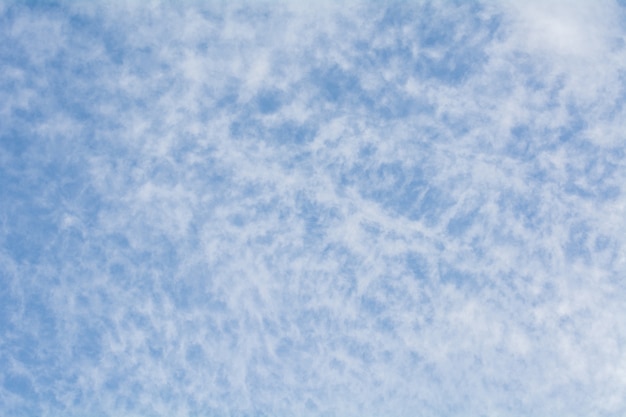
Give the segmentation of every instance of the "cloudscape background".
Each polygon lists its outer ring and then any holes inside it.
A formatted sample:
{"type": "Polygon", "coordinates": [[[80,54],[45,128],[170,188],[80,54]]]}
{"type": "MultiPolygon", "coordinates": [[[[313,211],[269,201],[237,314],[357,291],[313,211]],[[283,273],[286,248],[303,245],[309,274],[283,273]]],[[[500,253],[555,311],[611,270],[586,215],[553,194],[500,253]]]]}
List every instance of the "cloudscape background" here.
{"type": "Polygon", "coordinates": [[[624,416],[626,412],[626,5],[623,1],[502,1],[474,2],[316,2],[0,1],[0,414],[10,416],[624,416]]]}

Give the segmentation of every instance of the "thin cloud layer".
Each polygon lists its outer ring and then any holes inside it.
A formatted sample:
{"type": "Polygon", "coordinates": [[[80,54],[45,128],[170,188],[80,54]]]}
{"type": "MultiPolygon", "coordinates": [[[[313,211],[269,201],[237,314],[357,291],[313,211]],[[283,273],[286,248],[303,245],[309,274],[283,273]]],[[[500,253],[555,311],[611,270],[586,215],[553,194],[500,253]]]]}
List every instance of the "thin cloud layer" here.
{"type": "Polygon", "coordinates": [[[342,416],[373,415],[620,415],[626,410],[625,299],[626,250],[625,140],[626,9],[618,3],[606,2],[356,3],[305,5],[293,2],[263,3],[0,3],[0,327],[0,411],[8,415],[342,416]]]}

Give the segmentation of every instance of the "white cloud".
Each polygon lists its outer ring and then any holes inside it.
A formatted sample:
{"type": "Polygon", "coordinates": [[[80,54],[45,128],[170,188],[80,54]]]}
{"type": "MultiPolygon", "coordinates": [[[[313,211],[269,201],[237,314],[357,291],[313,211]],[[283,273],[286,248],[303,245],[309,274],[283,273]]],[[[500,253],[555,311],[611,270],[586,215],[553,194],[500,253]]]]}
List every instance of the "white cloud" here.
{"type": "Polygon", "coordinates": [[[624,361],[620,352],[624,259],[624,178],[620,80],[624,71],[622,11],[610,3],[489,3],[485,5],[395,4],[163,4],[65,4],[47,16],[22,6],[0,9],[13,28],[0,36],[16,42],[30,62],[1,49],[0,59],[7,63],[0,86],[16,85],[0,116],[2,172],[0,214],[0,271],[11,277],[9,289],[0,293],[1,319],[0,363],[12,364],[0,387],[5,413],[68,414],[355,415],[374,414],[526,414],[611,415],[624,410],[624,361]],[[5,139],[21,129],[29,139],[23,148],[11,147],[5,139]]]}

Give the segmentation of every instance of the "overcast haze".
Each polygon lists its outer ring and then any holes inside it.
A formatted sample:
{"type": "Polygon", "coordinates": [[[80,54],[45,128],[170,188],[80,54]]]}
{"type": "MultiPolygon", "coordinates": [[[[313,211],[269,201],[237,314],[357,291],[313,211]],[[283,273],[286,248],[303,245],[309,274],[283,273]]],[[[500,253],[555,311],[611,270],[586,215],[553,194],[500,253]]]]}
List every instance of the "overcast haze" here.
{"type": "Polygon", "coordinates": [[[626,7],[625,1],[339,2],[66,1],[0,1],[0,414],[7,416],[407,417],[432,416],[625,416],[626,412],[626,7]]]}

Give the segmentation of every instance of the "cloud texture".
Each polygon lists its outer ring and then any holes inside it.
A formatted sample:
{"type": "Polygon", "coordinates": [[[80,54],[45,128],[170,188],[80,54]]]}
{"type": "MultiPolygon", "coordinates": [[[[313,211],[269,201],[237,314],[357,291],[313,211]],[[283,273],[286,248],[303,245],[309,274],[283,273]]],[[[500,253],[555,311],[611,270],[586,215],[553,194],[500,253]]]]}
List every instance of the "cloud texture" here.
{"type": "Polygon", "coordinates": [[[626,9],[621,2],[322,2],[314,5],[295,2],[7,2],[0,6],[0,414],[19,416],[524,416],[528,415],[615,416],[626,413],[626,134],[626,9]]]}

